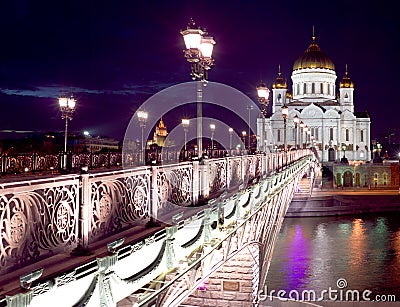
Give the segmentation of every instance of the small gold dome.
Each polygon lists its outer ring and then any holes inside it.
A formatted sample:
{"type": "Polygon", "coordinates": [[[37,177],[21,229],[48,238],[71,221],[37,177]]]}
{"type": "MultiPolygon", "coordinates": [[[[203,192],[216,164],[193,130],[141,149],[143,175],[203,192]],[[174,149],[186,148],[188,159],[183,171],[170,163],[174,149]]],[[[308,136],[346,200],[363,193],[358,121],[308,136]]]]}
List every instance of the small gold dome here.
{"type": "Polygon", "coordinates": [[[343,78],[340,83],[340,88],[354,88],[354,83],[351,79],[348,74],[347,66],[346,64],[346,69],[345,76],[343,78]]]}
{"type": "Polygon", "coordinates": [[[304,53],[304,54],[299,57],[295,62],[293,67],[293,71],[302,69],[313,68],[320,68],[324,69],[335,70],[335,67],[331,59],[325,55],[315,41],[315,36],[312,37],[312,42],[304,53]]]}
{"type": "Polygon", "coordinates": [[[291,92],[287,92],[286,94],[286,98],[288,98],[292,99],[293,97],[293,96],[291,92]]]}
{"type": "Polygon", "coordinates": [[[278,71],[278,75],[276,79],[272,84],[272,88],[275,89],[287,89],[287,85],[286,81],[281,75],[280,69],[280,65],[279,64],[278,71]]]}

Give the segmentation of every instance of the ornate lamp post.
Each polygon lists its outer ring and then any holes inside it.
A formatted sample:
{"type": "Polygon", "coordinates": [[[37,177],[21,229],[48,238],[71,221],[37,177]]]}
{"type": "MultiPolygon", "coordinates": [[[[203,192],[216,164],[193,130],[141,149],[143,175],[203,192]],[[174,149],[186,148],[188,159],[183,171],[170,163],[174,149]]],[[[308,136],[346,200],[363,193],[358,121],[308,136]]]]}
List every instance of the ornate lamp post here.
{"type": "Polygon", "coordinates": [[[212,53],[215,42],[212,37],[206,36],[208,34],[199,28],[196,28],[193,19],[190,19],[187,29],[183,30],[180,32],[183,37],[185,43],[186,49],[184,52],[185,57],[191,65],[191,73],[192,79],[198,81],[197,88],[197,140],[198,156],[202,156],[202,83],[206,84],[208,76],[208,72],[213,64],[212,53]]]}
{"type": "Polygon", "coordinates": [[[141,154],[141,158],[143,162],[144,165],[145,163],[145,153],[144,134],[144,129],[146,125],[148,117],[148,113],[144,111],[138,111],[138,113],[137,113],[141,129],[141,149],[142,153],[141,154]]]}
{"type": "Polygon", "coordinates": [[[268,105],[269,101],[269,96],[270,90],[266,87],[264,83],[262,83],[256,87],[257,91],[258,100],[261,106],[261,110],[262,128],[262,136],[261,140],[262,144],[263,152],[266,152],[266,140],[265,133],[266,135],[265,127],[265,123],[266,109],[268,105]]]}
{"type": "Polygon", "coordinates": [[[229,132],[229,138],[230,136],[229,143],[229,147],[230,153],[231,155],[232,147],[232,142],[233,130],[234,132],[233,128],[230,127],[228,130],[229,132]]]}
{"type": "Polygon", "coordinates": [[[305,125],[302,120],[299,125],[300,127],[300,145],[302,149],[304,148],[303,143],[303,130],[305,126],[305,125]]]}
{"type": "Polygon", "coordinates": [[[71,96],[70,98],[64,97],[60,97],[58,100],[62,119],[65,119],[65,123],[64,144],[63,165],[62,167],[65,171],[67,168],[67,149],[68,127],[68,120],[72,120],[76,105],[76,100],[71,96]]]}
{"type": "Polygon", "coordinates": [[[298,116],[297,117],[297,113],[293,118],[293,119],[295,126],[295,148],[297,151],[298,144],[297,146],[298,140],[297,142],[298,131],[298,127],[300,120],[298,116]]]}
{"type": "Polygon", "coordinates": [[[214,138],[215,126],[216,128],[215,124],[210,124],[211,136],[211,157],[213,157],[214,142],[214,138]]]}
{"type": "Polygon", "coordinates": [[[288,108],[285,104],[281,109],[282,110],[282,114],[284,125],[284,150],[286,153],[287,147],[286,132],[287,124],[288,112],[288,108]]]}

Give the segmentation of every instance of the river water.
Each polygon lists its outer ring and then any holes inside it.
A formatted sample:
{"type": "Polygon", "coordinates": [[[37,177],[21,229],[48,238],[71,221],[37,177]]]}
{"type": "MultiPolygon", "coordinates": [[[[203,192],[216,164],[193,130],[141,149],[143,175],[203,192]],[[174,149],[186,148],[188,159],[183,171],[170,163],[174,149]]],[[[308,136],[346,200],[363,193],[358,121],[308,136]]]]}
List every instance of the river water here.
{"type": "Polygon", "coordinates": [[[368,290],[372,292],[366,296],[373,299],[378,295],[389,300],[396,296],[396,300],[400,301],[400,213],[385,213],[354,216],[285,218],[275,246],[273,257],[267,279],[267,293],[271,290],[277,291],[282,290],[286,291],[286,298],[291,290],[296,290],[299,294],[304,290],[314,290],[317,294],[324,290],[333,289],[356,290],[363,291],[368,290]]]}

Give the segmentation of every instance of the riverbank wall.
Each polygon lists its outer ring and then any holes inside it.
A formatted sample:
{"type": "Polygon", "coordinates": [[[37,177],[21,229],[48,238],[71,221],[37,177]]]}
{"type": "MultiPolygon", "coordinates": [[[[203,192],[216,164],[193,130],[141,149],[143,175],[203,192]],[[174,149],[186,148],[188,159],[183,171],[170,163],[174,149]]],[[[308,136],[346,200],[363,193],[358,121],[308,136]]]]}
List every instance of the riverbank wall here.
{"type": "Polygon", "coordinates": [[[367,194],[354,194],[350,193],[346,194],[335,194],[327,195],[326,193],[322,194],[317,192],[308,197],[294,197],[290,205],[286,214],[286,217],[304,217],[327,216],[332,216],[347,215],[367,213],[390,212],[400,212],[400,194],[396,194],[392,193],[387,195],[379,194],[380,195],[365,193],[367,194]]]}

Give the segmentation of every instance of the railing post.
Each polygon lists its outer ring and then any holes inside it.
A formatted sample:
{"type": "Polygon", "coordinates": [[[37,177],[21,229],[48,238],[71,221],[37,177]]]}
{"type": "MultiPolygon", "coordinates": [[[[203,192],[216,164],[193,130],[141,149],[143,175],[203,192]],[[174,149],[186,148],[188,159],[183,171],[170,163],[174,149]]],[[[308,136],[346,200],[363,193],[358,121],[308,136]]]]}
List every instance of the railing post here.
{"type": "Polygon", "coordinates": [[[90,255],[91,253],[88,248],[89,243],[89,239],[90,221],[89,214],[91,203],[91,191],[89,179],[89,174],[81,174],[80,178],[79,187],[80,191],[78,200],[79,200],[78,214],[77,223],[78,243],[77,247],[70,254],[80,256],[83,255],[90,255]]]}
{"type": "Polygon", "coordinates": [[[206,160],[203,160],[203,163],[199,163],[200,185],[200,198],[204,198],[202,199],[208,198],[209,194],[209,184],[207,168],[208,168],[208,164],[206,160]]]}
{"type": "Polygon", "coordinates": [[[176,226],[166,227],[166,259],[167,269],[169,270],[175,267],[176,258],[175,255],[175,243],[174,245],[175,238],[174,236],[177,231],[177,227],[176,226]]]}
{"type": "Polygon", "coordinates": [[[226,189],[227,190],[229,190],[230,186],[230,172],[229,159],[231,158],[227,157],[226,156],[225,161],[226,165],[225,170],[226,189]]]}
{"type": "Polygon", "coordinates": [[[193,161],[192,164],[193,170],[192,189],[192,200],[194,205],[196,205],[198,202],[200,194],[200,188],[199,169],[199,162],[197,161],[193,161]]]}
{"type": "Polygon", "coordinates": [[[149,206],[150,206],[148,210],[150,219],[149,220],[146,224],[146,227],[156,227],[160,226],[160,224],[157,220],[158,216],[158,190],[157,181],[158,167],[156,166],[151,166],[150,193],[151,193],[150,198],[149,206]]]}

